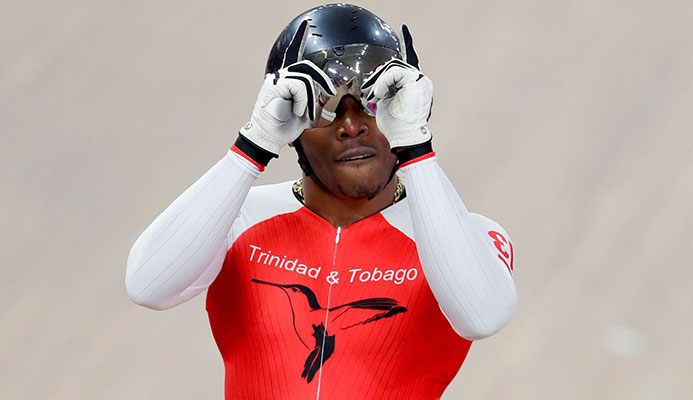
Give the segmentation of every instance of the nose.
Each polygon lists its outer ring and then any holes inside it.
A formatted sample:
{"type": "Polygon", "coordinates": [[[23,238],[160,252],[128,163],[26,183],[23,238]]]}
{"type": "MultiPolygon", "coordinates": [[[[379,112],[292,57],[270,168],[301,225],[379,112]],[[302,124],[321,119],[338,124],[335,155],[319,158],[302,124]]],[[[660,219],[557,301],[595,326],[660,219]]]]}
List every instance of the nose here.
{"type": "Polygon", "coordinates": [[[364,135],[369,133],[368,121],[368,117],[363,111],[360,106],[354,98],[348,96],[342,100],[338,108],[336,118],[337,128],[336,132],[338,140],[345,140],[359,136],[364,135]]]}

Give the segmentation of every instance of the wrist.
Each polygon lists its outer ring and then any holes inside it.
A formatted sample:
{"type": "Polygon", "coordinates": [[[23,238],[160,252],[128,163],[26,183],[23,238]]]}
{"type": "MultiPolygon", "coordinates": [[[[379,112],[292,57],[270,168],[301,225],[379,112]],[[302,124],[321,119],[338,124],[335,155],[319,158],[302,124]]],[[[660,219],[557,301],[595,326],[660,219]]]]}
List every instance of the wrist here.
{"type": "Polygon", "coordinates": [[[400,168],[431,157],[435,156],[430,139],[429,141],[411,146],[394,148],[392,151],[398,159],[398,164],[400,168]]]}
{"type": "Polygon", "coordinates": [[[277,155],[258,146],[243,135],[239,133],[238,137],[233,146],[232,144],[231,150],[237,153],[247,159],[258,167],[262,171],[272,158],[277,158],[277,155]]]}
{"type": "Polygon", "coordinates": [[[417,127],[409,126],[402,126],[396,127],[392,134],[385,132],[383,133],[387,136],[394,153],[399,149],[413,147],[427,143],[431,141],[432,134],[425,121],[419,125],[414,125],[417,127]]]}

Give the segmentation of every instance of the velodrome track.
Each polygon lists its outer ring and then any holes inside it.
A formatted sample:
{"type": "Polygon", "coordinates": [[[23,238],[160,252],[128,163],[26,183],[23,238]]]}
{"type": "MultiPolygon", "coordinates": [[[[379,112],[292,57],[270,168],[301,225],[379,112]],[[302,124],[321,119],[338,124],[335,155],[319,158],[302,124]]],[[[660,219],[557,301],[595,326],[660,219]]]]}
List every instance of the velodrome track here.
{"type": "MultiPolygon", "coordinates": [[[[476,344],[444,399],[684,399],[689,392],[693,361],[690,330],[693,326],[691,256],[693,249],[693,55],[690,1],[622,1],[426,2],[406,0],[397,2],[367,1],[362,4],[395,26],[405,22],[411,28],[424,70],[435,83],[435,103],[431,126],[439,159],[469,208],[498,220],[512,236],[517,254],[516,279],[521,300],[514,320],[499,334],[476,344]]],[[[123,282],[128,251],[137,236],[166,205],[224,154],[251,112],[269,48],[284,24],[314,2],[273,3],[241,1],[171,2],[0,1],[0,121],[2,197],[2,277],[0,295],[0,354],[5,364],[0,379],[0,399],[222,399],[223,367],[207,324],[203,295],[173,310],[159,313],[138,307],[127,299],[123,282]]],[[[299,176],[294,154],[288,148],[269,167],[258,183],[278,182],[299,176]]]]}

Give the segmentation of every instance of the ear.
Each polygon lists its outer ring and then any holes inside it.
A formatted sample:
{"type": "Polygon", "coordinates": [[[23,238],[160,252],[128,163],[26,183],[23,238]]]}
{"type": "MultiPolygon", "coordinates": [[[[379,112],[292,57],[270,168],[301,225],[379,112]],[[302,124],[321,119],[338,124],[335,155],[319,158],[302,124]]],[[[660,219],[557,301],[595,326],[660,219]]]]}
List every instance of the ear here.
{"type": "Polygon", "coordinates": [[[308,20],[302,21],[294,35],[285,52],[281,67],[284,68],[299,61],[302,57],[308,32],[308,20]]]}
{"type": "Polygon", "coordinates": [[[401,35],[402,40],[401,47],[401,52],[404,58],[404,61],[419,70],[420,70],[419,61],[418,56],[413,45],[413,40],[409,30],[407,26],[403,24],[401,28],[401,35]]]}

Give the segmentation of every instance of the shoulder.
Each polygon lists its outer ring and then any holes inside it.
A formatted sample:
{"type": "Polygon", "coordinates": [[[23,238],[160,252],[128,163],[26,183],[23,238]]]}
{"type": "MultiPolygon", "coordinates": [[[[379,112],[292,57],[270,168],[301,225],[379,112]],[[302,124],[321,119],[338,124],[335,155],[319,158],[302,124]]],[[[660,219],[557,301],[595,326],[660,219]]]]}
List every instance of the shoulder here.
{"type": "Polygon", "coordinates": [[[281,183],[257,186],[252,187],[243,205],[242,212],[254,214],[270,214],[276,211],[280,211],[293,208],[295,209],[300,208],[301,204],[296,198],[293,193],[292,188],[294,181],[286,181],[281,183]]]}
{"type": "Polygon", "coordinates": [[[480,214],[474,213],[469,214],[474,218],[475,222],[480,229],[484,232],[488,234],[493,237],[495,235],[491,232],[498,232],[502,236],[509,239],[508,235],[502,226],[495,221],[487,217],[480,214]]]}
{"type": "Polygon", "coordinates": [[[380,212],[387,222],[412,240],[414,240],[413,226],[409,208],[408,198],[407,197],[390,206],[384,209],[380,212]]]}
{"type": "MultiPolygon", "coordinates": [[[[408,197],[381,211],[382,216],[387,220],[389,224],[393,226],[410,238],[414,241],[414,232],[412,220],[410,212],[408,197]]],[[[495,221],[485,216],[471,212],[469,214],[474,224],[485,233],[496,231],[506,238],[509,238],[504,229],[495,221]]]]}
{"type": "Polygon", "coordinates": [[[293,181],[287,181],[281,183],[257,186],[251,188],[242,206],[238,217],[235,222],[229,235],[229,245],[242,233],[249,228],[256,224],[282,214],[290,213],[295,211],[303,206],[294,195],[292,189],[293,181]]]}

